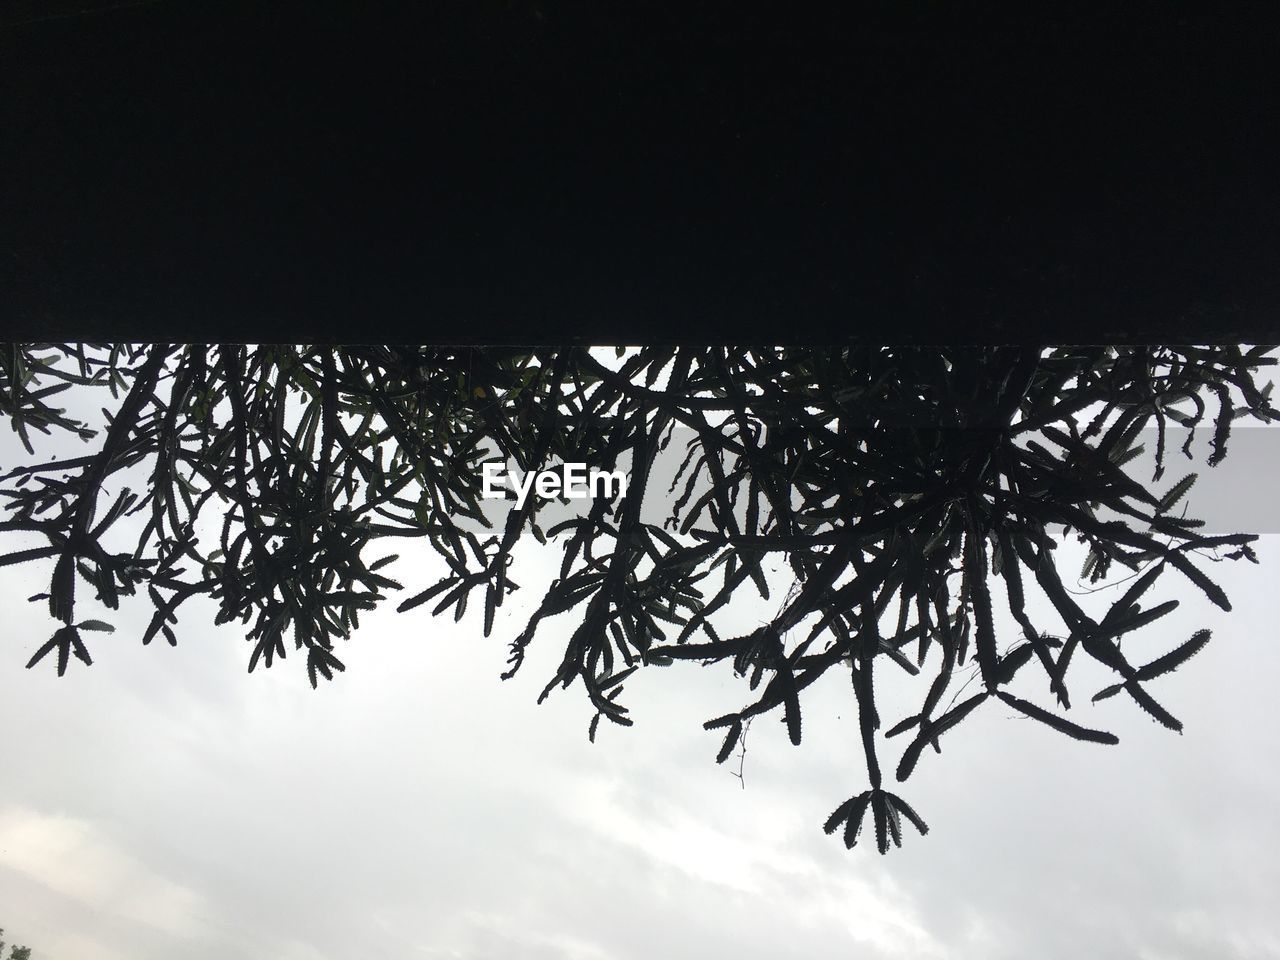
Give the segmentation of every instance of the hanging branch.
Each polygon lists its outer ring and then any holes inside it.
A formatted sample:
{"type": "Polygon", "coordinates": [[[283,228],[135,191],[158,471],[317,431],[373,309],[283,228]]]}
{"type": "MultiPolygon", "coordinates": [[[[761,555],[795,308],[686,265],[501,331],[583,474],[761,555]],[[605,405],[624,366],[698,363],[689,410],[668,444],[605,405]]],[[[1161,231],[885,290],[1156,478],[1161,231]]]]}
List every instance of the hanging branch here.
{"type": "Polygon", "coordinates": [[[643,347],[616,358],[584,349],[244,346],[114,347],[9,344],[0,349],[0,413],[15,429],[29,458],[0,475],[1,532],[20,539],[0,565],[39,564],[49,571],[48,607],[58,626],[28,665],[57,652],[57,672],[93,660],[84,637],[113,624],[76,618],[81,581],[111,610],[122,596],[144,591],[154,610],[141,641],[179,642],[179,612],[194,595],[214,601],[217,623],[238,622],[250,642],[249,669],[302,649],[312,686],[344,670],[335,645],[358,631],[360,614],[405,590],[398,608],[463,619],[472,611],[486,637],[515,583],[515,546],[528,534],[561,550],[560,573],[510,646],[509,677],[548,618],[567,614],[563,655],[541,698],[582,679],[594,742],[601,719],[630,726],[623,684],[636,670],[684,661],[731,665],[750,693],[745,706],[703,724],[723,734],[715,760],[731,757],[757,715],[781,715],[792,743],[801,743],[806,689],[833,667],[848,671],[869,787],[840,804],[824,826],[854,846],[869,813],[878,851],[902,844],[902,817],[924,834],[927,825],[903,799],[883,789],[880,752],[885,740],[914,731],[895,767],[901,782],[981,705],[995,699],[1058,733],[1091,743],[1114,743],[1116,737],[1062,716],[1072,706],[1066,677],[1074,656],[1089,657],[1117,676],[1094,700],[1125,693],[1158,722],[1177,731],[1181,725],[1146,687],[1204,648],[1207,630],[1145,665],[1130,664],[1120,639],[1172,613],[1177,602],[1146,599],[1169,569],[1225,610],[1230,599],[1202,568],[1204,550],[1231,547],[1229,558],[1254,560],[1249,534],[1203,537],[1195,520],[1173,515],[1195,474],[1156,490],[1166,466],[1166,421],[1194,429],[1211,418],[1211,466],[1226,456],[1235,419],[1278,417],[1256,373],[1275,362],[1262,347],[876,348],[643,347]],[[493,529],[480,506],[480,464],[509,458],[525,472],[563,461],[614,468],[631,457],[628,491],[546,530],[533,497],[493,529]],[[1054,550],[1060,524],[1089,548],[1084,576],[1099,584],[1117,567],[1133,571],[1130,587],[1105,610],[1066,589],[1054,550]],[[741,590],[770,595],[763,560],[782,554],[795,580],[773,619],[744,635],[723,628],[741,590]],[[393,577],[388,537],[418,540],[445,563],[443,579],[404,586],[393,577]],[[884,668],[923,678],[920,710],[883,728],[876,690],[884,668]],[[103,438],[50,404],[65,392],[107,389],[113,401],[103,438]],[[40,462],[32,433],[71,433],[98,446],[90,455],[40,462]],[[1157,430],[1156,472],[1150,480],[1125,471],[1145,427],[1157,430]],[[103,539],[118,523],[141,513],[135,550],[111,554],[103,539]],[[681,463],[669,490],[656,489],[650,469],[670,444],[681,463]],[[956,669],[971,669],[982,688],[956,703],[943,704],[956,669]],[[105,491],[137,465],[145,491],[105,491]],[[666,496],[666,523],[646,523],[641,506],[666,496]],[[1036,703],[1026,679],[1037,673],[1055,707],[1036,703]],[[1049,600],[1045,623],[1028,617],[1035,591],[1049,600]],[[999,605],[1006,602],[1017,632],[1006,637],[999,605]]]}

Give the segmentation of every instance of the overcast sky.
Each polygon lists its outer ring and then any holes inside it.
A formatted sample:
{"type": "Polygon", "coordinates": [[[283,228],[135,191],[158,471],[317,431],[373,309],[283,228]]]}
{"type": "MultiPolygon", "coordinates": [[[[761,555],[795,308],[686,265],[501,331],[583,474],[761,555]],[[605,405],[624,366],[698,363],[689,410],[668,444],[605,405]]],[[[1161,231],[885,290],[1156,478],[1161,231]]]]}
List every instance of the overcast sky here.
{"type": "MultiPolygon", "coordinates": [[[[586,741],[591,711],[577,686],[534,705],[563,652],[564,620],[544,626],[520,675],[501,683],[507,648],[559,556],[523,545],[514,576],[524,585],[484,640],[476,609],[460,625],[417,611],[371,615],[341,651],[348,672],[313,692],[300,656],[246,676],[249,647],[235,627],[213,628],[211,607],[185,606],[175,648],[138,643],[149,608],[125,602],[114,635],[90,635],[95,663],[56,678],[51,661],[26,672],[25,660],[53,632],[46,605],[24,599],[47,588],[47,563],[0,570],[4,644],[0,650],[0,923],[10,941],[32,945],[36,960],[275,960],[459,958],[605,960],[739,958],[1204,958],[1280,956],[1279,775],[1272,706],[1280,662],[1280,536],[1261,540],[1259,567],[1235,562],[1214,568],[1236,607],[1226,615],[1170,573],[1156,592],[1183,600],[1180,610],[1125,642],[1156,657],[1207,625],[1214,640],[1186,666],[1149,687],[1186,725],[1182,737],[1159,727],[1125,697],[1088,704],[1106,677],[1073,664],[1074,720],[1119,734],[1118,747],[1079,743],[986,704],[896,789],[932,827],[883,858],[862,843],[851,852],[820,829],[834,806],[867,786],[850,690],[834,673],[809,689],[799,749],[771,715],[749,731],[743,783],[713,760],[722,737],[700,723],[749,701],[730,668],[652,667],[629,680],[624,696],[638,722],[628,730],[603,723],[595,746],[586,741]]],[[[918,710],[928,679],[884,684],[886,723],[918,710]]],[[[777,609],[774,601],[734,603],[732,624],[745,633],[777,609]]],[[[395,569],[408,584],[434,583],[434,564],[405,555],[395,569]]],[[[892,771],[906,738],[888,743],[881,760],[892,771]]],[[[15,445],[4,437],[0,466],[19,462],[15,445]]],[[[1039,680],[1025,694],[1049,705],[1039,680]]]]}

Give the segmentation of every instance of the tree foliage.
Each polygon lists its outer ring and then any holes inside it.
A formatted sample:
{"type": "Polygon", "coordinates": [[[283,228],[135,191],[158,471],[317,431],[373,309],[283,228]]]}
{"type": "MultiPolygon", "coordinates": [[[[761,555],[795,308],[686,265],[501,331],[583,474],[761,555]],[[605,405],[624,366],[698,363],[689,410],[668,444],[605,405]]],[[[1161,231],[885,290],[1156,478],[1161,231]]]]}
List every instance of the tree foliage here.
{"type": "MultiPolygon", "coordinates": [[[[15,944],[10,946],[10,951],[9,960],[31,960],[32,952],[32,948],[25,946],[19,946],[15,944]]],[[[4,933],[4,929],[0,927],[0,956],[2,956],[5,944],[3,937],[4,933]]]]}
{"type": "Polygon", "coordinates": [[[609,357],[580,347],[537,349],[392,347],[7,345],[0,360],[0,405],[32,457],[0,477],[6,515],[0,528],[33,543],[0,556],[0,566],[42,562],[50,571],[45,601],[58,628],[29,661],[92,662],[86,634],[114,627],[76,614],[85,590],[113,610],[125,595],[144,594],[155,609],[141,640],[177,643],[178,613],[193,596],[213,599],[219,622],[243,625],[250,671],[299,651],[314,686],[345,668],[335,651],[367,611],[403,590],[399,611],[429,605],[433,615],[478,613],[485,636],[515,586],[512,549],[525,534],[561,545],[561,570],[522,631],[509,642],[511,677],[546,619],[571,613],[562,660],[541,695],[579,683],[595,711],[588,732],[594,741],[600,720],[631,725],[622,684],[639,667],[683,660],[730,664],[748,685],[745,705],[704,725],[724,734],[717,761],[731,755],[751,718],[776,711],[800,744],[804,691],[831,669],[849,676],[870,786],[839,805],[824,826],[853,847],[869,814],[879,852],[901,844],[903,818],[924,834],[926,821],[883,783],[880,756],[887,738],[908,737],[895,769],[900,782],[978,707],[993,700],[1074,739],[1111,745],[1117,738],[1068,719],[1072,659],[1089,657],[1117,676],[1094,700],[1123,693],[1170,730],[1181,725],[1148,688],[1205,646],[1206,630],[1143,665],[1132,663],[1120,639],[1170,613],[1178,601],[1148,604],[1147,593],[1165,573],[1183,578],[1225,610],[1228,597],[1202,569],[1205,556],[1254,559],[1250,534],[1206,535],[1176,508],[1195,477],[1179,477],[1162,494],[1124,471],[1146,426],[1157,432],[1155,485],[1176,452],[1165,447],[1167,426],[1212,427],[1212,465],[1225,456],[1234,419],[1277,417],[1256,372],[1273,361],[1262,347],[971,348],[705,348],[650,346],[609,357]],[[560,460],[611,468],[631,457],[627,493],[544,531],[535,497],[481,535],[480,460],[498,455],[527,471],[560,460]],[[796,580],[773,620],[742,636],[723,636],[715,624],[741,590],[769,595],[763,562],[781,554],[796,580]],[[1083,576],[1095,582],[1127,570],[1130,584],[1106,611],[1090,613],[1070,589],[1055,552],[1063,529],[1089,547],[1083,576]],[[439,582],[402,584],[390,575],[395,556],[381,549],[398,538],[425,539],[449,570],[439,582]],[[899,668],[928,682],[918,711],[886,725],[876,705],[877,671],[899,668]],[[111,395],[102,437],[53,405],[61,393],[93,387],[111,395]],[[30,432],[70,432],[94,444],[85,455],[37,462],[30,432]],[[682,426],[690,439],[672,489],[651,489],[649,469],[682,426]],[[1009,690],[1024,670],[1042,674],[1048,703],[1038,704],[1009,690]],[[108,547],[110,530],[132,516],[141,532],[125,551],[108,547]],[[670,498],[670,518],[660,525],[641,520],[644,499],[670,498]],[[107,493],[110,477],[145,476],[145,488],[107,493]],[[975,669],[979,688],[960,700],[956,682],[963,669],[975,669]],[[1030,596],[1038,590],[1055,622],[1032,622],[1030,596]],[[996,612],[1008,608],[1018,635],[998,638],[996,612]]]}

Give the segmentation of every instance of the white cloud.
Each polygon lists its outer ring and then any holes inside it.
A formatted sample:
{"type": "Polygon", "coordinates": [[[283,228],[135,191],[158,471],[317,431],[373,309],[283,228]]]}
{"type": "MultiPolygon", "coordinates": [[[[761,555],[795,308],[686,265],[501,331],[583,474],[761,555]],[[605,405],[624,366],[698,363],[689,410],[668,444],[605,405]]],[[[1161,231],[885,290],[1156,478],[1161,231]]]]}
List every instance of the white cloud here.
{"type": "Polygon", "coordinates": [[[101,829],[86,820],[42,813],[14,805],[0,810],[0,856],[5,867],[53,891],[111,915],[174,937],[196,937],[203,931],[203,900],[198,894],[120,849],[101,829]]]}

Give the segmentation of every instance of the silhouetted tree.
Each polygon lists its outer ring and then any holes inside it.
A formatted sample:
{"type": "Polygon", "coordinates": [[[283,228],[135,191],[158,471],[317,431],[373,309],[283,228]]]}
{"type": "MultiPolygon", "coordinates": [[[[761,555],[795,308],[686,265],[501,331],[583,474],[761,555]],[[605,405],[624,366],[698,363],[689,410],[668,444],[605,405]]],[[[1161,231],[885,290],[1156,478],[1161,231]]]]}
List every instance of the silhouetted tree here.
{"type": "Polygon", "coordinates": [[[1141,605],[1156,580],[1171,570],[1225,610],[1229,599],[1196,562],[1210,553],[1253,560],[1250,534],[1208,536],[1174,510],[1194,474],[1157,493],[1123,471],[1145,426],[1156,428],[1156,483],[1167,466],[1166,426],[1213,423],[1211,465],[1224,457],[1234,418],[1278,416],[1254,374],[1272,361],[1265,348],[1156,346],[1077,348],[639,348],[609,363],[585,348],[535,349],[389,347],[8,345],[0,359],[0,407],[34,456],[0,478],[10,531],[34,542],[0,557],[0,565],[44,561],[52,567],[45,601],[59,626],[27,666],[55,653],[59,675],[73,657],[91,664],[84,633],[113,627],[76,617],[78,584],[114,610],[121,596],[144,591],[155,609],[142,643],[162,634],[173,645],[178,611],[193,596],[212,598],[219,623],[240,621],[252,646],[248,669],[285,657],[288,637],[304,655],[313,686],[343,669],[334,644],[401,584],[387,575],[396,555],[369,555],[395,538],[424,538],[449,567],[440,582],[413,586],[400,611],[427,604],[460,620],[477,596],[485,635],[512,589],[512,549],[524,534],[564,544],[559,575],[510,649],[511,677],[545,618],[573,611],[562,662],[541,696],[580,681],[598,720],[630,725],[622,682],[644,664],[730,662],[752,691],[750,703],[704,725],[725,732],[717,760],[730,756],[751,717],[778,710],[798,745],[803,691],[831,668],[849,673],[870,785],[838,807],[824,826],[853,846],[869,812],[880,852],[901,843],[902,817],[927,832],[913,807],[883,787],[875,675],[884,666],[932,674],[920,710],[887,728],[884,737],[912,734],[895,771],[905,781],[927,749],[989,699],[1085,742],[1116,743],[1115,736],[1069,721],[1068,667],[1076,655],[1094,659],[1117,676],[1094,700],[1123,692],[1168,729],[1181,725],[1151,694],[1148,682],[1178,667],[1208,642],[1205,629],[1148,663],[1132,663],[1119,640],[1175,609],[1177,600],[1141,605]],[[503,527],[481,535],[480,460],[502,456],[526,471],[560,460],[611,468],[630,454],[630,486],[617,502],[598,497],[583,514],[543,531],[536,497],[511,510],[503,527]],[[60,393],[97,385],[112,394],[105,435],[87,455],[36,462],[30,430],[95,435],[53,404],[60,393]],[[796,581],[773,620],[743,636],[721,636],[715,621],[741,589],[769,593],[762,562],[772,553],[785,557],[796,581]],[[1127,589],[1105,612],[1089,612],[1066,587],[1054,551],[1062,526],[1090,548],[1084,575],[1097,582],[1117,567],[1131,572],[1127,589]],[[680,425],[691,433],[671,490],[650,490],[649,468],[680,425]],[[1034,664],[1056,704],[1039,705],[1009,691],[1013,678],[1034,664]],[[132,549],[117,553],[104,544],[115,522],[134,514],[143,527],[132,549]],[[943,703],[959,667],[975,663],[978,689],[957,703],[943,703]],[[146,490],[105,494],[108,478],[131,467],[146,474],[146,490]],[[665,525],[641,521],[642,500],[670,494],[674,499],[665,525]],[[1020,633],[1001,642],[992,613],[1006,604],[1020,633]],[[1032,623],[1027,600],[1042,593],[1058,623],[1032,623]]]}
{"type": "MultiPolygon", "coordinates": [[[[32,952],[32,947],[12,945],[10,949],[9,960],[31,960],[32,952]]],[[[0,927],[0,956],[3,956],[5,942],[3,939],[4,929],[0,927]]]]}

